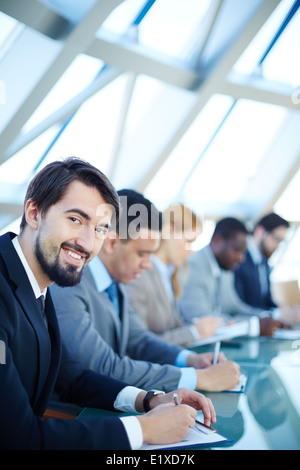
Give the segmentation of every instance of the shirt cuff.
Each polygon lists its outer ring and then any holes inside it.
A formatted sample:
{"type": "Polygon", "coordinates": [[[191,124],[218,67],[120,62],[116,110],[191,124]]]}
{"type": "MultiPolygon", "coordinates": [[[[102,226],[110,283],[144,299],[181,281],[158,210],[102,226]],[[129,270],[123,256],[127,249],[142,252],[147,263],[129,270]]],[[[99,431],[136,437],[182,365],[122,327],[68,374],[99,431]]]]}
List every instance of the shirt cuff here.
{"type": "Polygon", "coordinates": [[[195,341],[199,340],[200,338],[199,332],[198,332],[197,328],[192,325],[189,326],[189,327],[195,341]]]}
{"type": "Polygon", "coordinates": [[[178,354],[175,360],[175,366],[180,367],[187,367],[187,359],[188,357],[191,353],[192,352],[185,349],[182,349],[178,354]]]}
{"type": "Polygon", "coordinates": [[[136,399],[139,393],[144,391],[136,387],[128,386],[122,389],[117,396],[115,401],[114,404],[114,408],[117,410],[125,412],[133,412],[137,413],[135,406],[136,399]]]}
{"type": "Polygon", "coordinates": [[[178,384],[178,388],[184,387],[188,388],[192,390],[195,390],[197,385],[197,376],[196,371],[194,368],[190,367],[188,368],[182,368],[181,371],[181,377],[178,384]]]}
{"type": "Polygon", "coordinates": [[[141,426],[138,419],[136,417],[132,416],[127,416],[129,417],[124,417],[120,418],[125,428],[132,451],[133,450],[137,450],[141,448],[143,443],[143,435],[141,426]]]}
{"type": "Polygon", "coordinates": [[[279,321],[281,318],[281,310],[278,308],[274,308],[271,312],[272,318],[275,320],[279,321]]]}

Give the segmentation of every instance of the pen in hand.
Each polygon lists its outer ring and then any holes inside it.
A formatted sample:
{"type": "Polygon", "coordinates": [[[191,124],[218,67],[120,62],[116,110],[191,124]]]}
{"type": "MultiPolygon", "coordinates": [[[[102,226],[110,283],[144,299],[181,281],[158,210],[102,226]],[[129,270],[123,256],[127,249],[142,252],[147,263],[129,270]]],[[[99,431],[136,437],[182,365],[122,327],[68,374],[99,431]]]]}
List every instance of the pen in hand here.
{"type": "MultiPolygon", "coordinates": [[[[206,425],[197,419],[195,419],[195,421],[197,429],[205,434],[206,434],[200,427],[199,429],[199,425],[203,427],[208,429],[213,432],[218,432],[215,429],[210,426],[206,425]]],[[[178,394],[174,392],[173,397],[175,405],[179,405],[179,401],[178,394]]]]}
{"type": "Polygon", "coordinates": [[[178,395],[179,394],[175,393],[174,392],[173,397],[175,405],[179,405],[179,400],[178,395]]]}
{"type": "Polygon", "coordinates": [[[214,350],[213,363],[213,365],[216,365],[218,362],[219,355],[221,343],[219,340],[218,342],[216,342],[214,350]]]}

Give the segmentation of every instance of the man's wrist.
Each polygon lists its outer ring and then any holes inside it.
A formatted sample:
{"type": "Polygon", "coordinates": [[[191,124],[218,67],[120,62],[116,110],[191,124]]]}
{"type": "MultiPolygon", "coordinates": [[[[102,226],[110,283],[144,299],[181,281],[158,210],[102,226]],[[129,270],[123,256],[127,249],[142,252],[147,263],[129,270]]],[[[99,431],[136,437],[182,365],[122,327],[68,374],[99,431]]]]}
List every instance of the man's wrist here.
{"type": "Polygon", "coordinates": [[[166,393],[158,390],[154,390],[154,389],[147,392],[143,399],[143,407],[145,412],[147,412],[151,410],[150,402],[154,396],[165,394],[166,393]]]}

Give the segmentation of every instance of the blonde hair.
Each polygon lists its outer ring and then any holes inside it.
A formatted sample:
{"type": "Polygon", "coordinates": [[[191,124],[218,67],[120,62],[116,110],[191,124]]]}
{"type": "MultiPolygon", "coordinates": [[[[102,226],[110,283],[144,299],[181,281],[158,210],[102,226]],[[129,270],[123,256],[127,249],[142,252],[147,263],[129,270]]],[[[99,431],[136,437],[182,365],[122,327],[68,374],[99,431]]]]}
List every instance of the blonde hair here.
{"type": "MultiPolygon", "coordinates": [[[[200,219],[191,209],[180,203],[176,203],[171,205],[163,211],[163,227],[161,244],[163,244],[165,239],[171,238],[171,230],[175,237],[181,237],[186,232],[194,231],[195,235],[195,239],[202,229],[202,223],[200,219]]],[[[178,268],[176,267],[172,277],[172,285],[176,300],[180,296],[182,289],[178,276],[178,268]]],[[[184,271],[185,277],[187,272],[187,265],[185,262],[184,271]]]]}

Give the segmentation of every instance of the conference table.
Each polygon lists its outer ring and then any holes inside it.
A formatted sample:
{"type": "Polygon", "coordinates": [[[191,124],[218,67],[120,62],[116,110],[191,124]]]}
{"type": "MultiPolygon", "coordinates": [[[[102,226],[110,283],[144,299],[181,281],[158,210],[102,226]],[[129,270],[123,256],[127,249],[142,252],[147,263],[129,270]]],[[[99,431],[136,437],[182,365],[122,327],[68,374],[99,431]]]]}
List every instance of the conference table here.
{"type": "MultiPolygon", "coordinates": [[[[235,361],[240,365],[241,371],[248,379],[243,393],[224,392],[220,393],[205,393],[213,402],[217,416],[217,422],[215,426],[219,433],[228,438],[230,442],[208,446],[210,450],[300,450],[300,340],[291,340],[262,337],[256,338],[240,337],[230,341],[222,343],[222,351],[229,360],[235,361]]],[[[101,416],[108,414],[100,410],[84,409],[80,416],[101,416]]],[[[190,348],[197,352],[206,352],[212,350],[213,345],[190,348]]]]}

